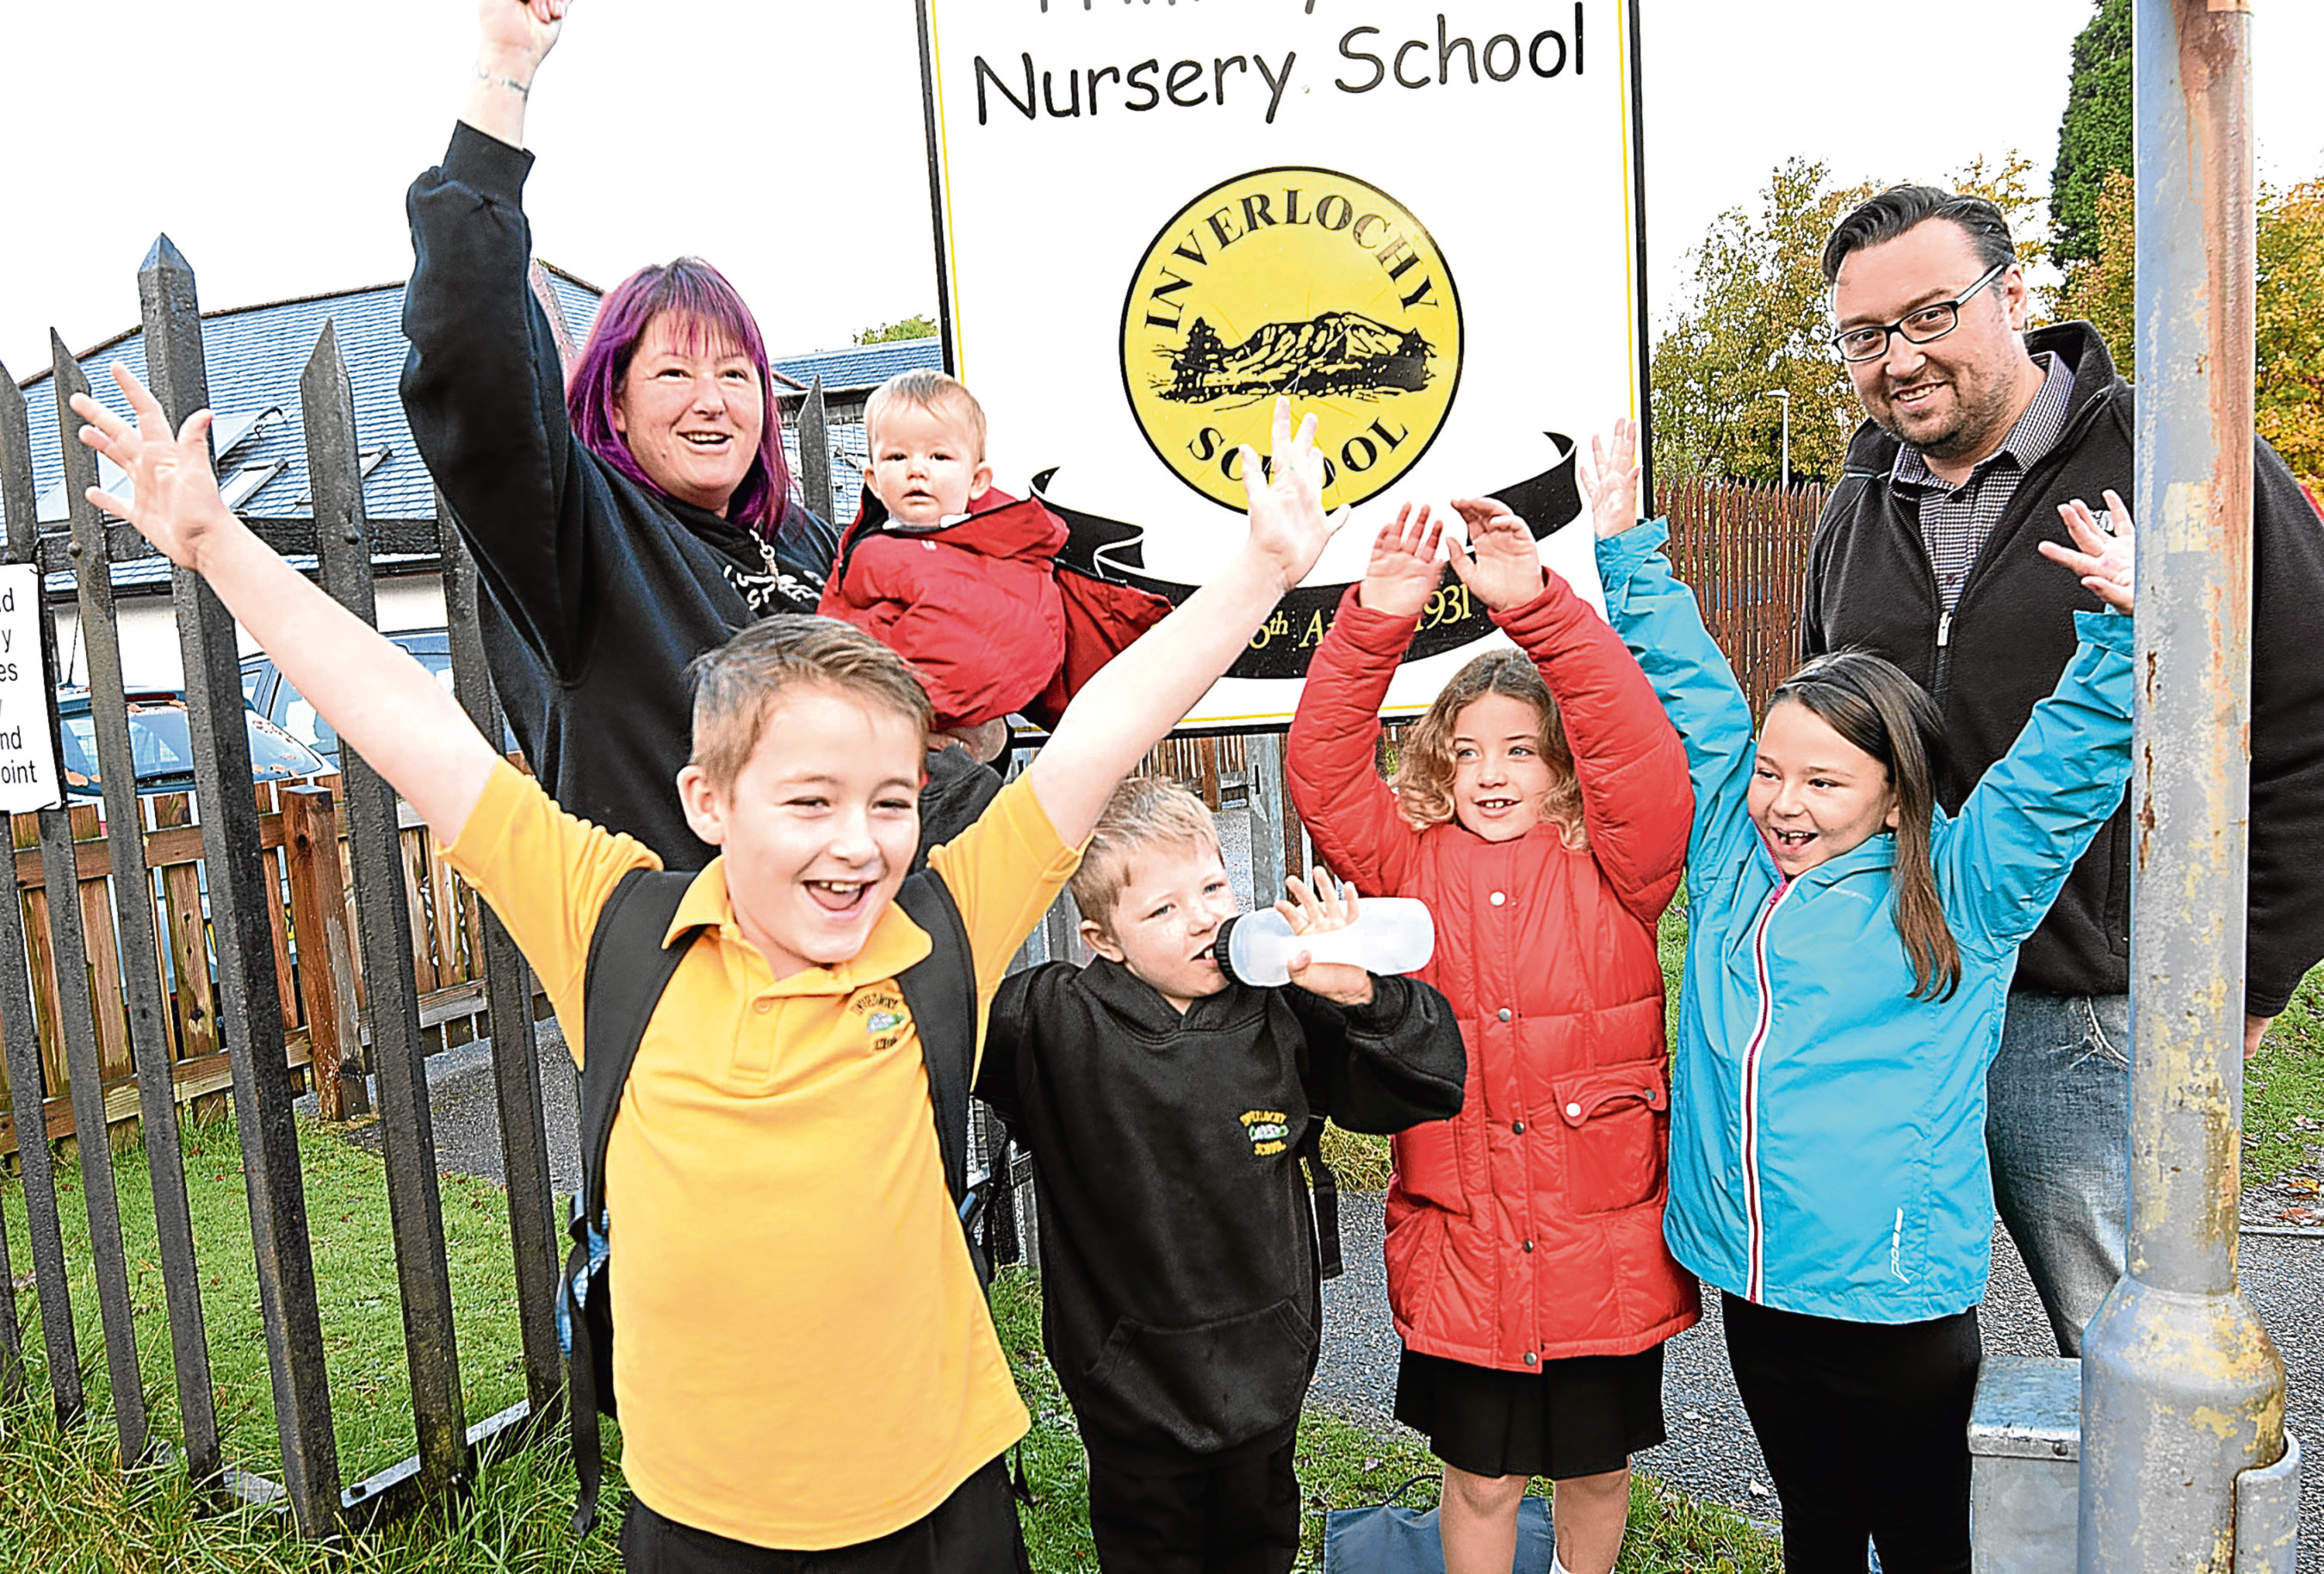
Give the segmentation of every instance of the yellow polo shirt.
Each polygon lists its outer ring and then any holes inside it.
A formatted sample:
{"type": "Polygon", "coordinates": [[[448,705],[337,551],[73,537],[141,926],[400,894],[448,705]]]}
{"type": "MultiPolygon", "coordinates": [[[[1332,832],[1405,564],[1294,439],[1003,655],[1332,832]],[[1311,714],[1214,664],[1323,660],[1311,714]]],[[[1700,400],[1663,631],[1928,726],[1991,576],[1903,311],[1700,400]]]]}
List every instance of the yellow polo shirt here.
{"type": "MultiPolygon", "coordinates": [[[[706,926],[662,996],[626,1084],[606,1160],[617,1395],[628,1484],[655,1512],[678,1523],[762,1547],[820,1551],[878,1538],[922,1518],[1028,1428],[952,1207],[931,1119],[925,1065],[894,976],[929,953],[927,934],[891,907],[853,961],[777,980],[736,927],[720,861],[695,878],[672,927],[706,926]]],[[[566,814],[528,778],[503,764],[447,857],[492,903],[532,964],[580,1061],[584,977],[591,933],[602,905],[627,870],[658,863],[649,849],[566,814]]],[[[1020,776],[971,829],[933,856],[966,922],[982,1012],[1018,948],[1077,864],[1020,776]]]]}

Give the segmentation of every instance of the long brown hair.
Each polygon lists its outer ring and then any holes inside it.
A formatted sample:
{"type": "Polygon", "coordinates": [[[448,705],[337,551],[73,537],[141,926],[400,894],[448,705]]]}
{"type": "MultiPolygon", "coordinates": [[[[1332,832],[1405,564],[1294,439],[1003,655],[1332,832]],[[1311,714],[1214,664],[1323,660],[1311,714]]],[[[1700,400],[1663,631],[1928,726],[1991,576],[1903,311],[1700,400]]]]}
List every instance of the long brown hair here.
{"type": "Polygon", "coordinates": [[[1898,800],[1892,916],[1916,976],[1913,999],[1949,999],[1959,987],[1962,971],[1958,944],[1943,913],[1929,854],[1936,776],[1947,757],[1941,714],[1927,692],[1891,662],[1861,650],[1843,650],[1815,658],[1790,677],[1770,695],[1767,710],[1785,703],[1798,704],[1831,727],[1846,741],[1879,761],[1898,800]]]}
{"type": "Polygon", "coordinates": [[[1481,655],[1464,666],[1440,692],[1428,711],[1406,734],[1400,745],[1398,767],[1392,784],[1403,815],[1416,829],[1424,830],[1453,818],[1452,741],[1461,712],[1472,701],[1497,693],[1531,704],[1541,717],[1537,742],[1554,781],[1544,805],[1544,817],[1558,825],[1567,846],[1587,846],[1581,790],[1557,704],[1531,659],[1517,650],[1505,649],[1481,655]]]}

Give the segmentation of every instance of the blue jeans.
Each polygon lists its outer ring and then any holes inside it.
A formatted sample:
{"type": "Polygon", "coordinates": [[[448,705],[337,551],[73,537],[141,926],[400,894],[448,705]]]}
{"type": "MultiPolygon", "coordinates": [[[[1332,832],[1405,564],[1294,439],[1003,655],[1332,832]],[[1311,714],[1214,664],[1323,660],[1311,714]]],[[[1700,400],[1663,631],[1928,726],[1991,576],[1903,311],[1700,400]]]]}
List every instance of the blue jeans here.
{"type": "Polygon", "coordinates": [[[1987,1140],[1997,1207],[2024,1259],[2052,1323],[2061,1354],[2080,1357],[2084,1329],[2125,1270],[2126,1226],[2126,1172],[2130,1039],[2128,996],[2062,997],[2027,990],[2011,991],[2001,1046],[1988,1073],[1987,1140]]]}

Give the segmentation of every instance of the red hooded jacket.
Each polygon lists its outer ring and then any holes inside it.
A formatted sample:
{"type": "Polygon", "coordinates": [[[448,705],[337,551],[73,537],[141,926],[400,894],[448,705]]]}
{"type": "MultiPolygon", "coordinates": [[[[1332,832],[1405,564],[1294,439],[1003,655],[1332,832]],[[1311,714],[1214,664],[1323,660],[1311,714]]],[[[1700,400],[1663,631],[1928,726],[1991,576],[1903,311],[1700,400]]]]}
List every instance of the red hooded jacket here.
{"type": "Polygon", "coordinates": [[[1550,1358],[1638,1353],[1690,1326],[1698,1317],[1697,1288],[1664,1246],[1669,1084],[1656,924],[1682,876],[1692,805],[1684,750],[1643,674],[1611,629],[1554,575],[1539,599],[1494,621],[1533,658],[1561,709],[1582,791],[1588,847],[1573,850],[1547,822],[1513,841],[1489,843],[1452,821],[1415,832],[1373,768],[1379,705],[1416,623],[1363,609],[1351,588],[1314,657],[1287,741],[1291,796],[1324,861],[1366,893],[1419,897],[1431,907],[1438,938],[1431,964],[1417,974],[1451,999],[1470,1054],[1462,1113],[1397,1135],[1388,1208],[1387,1272],[1393,1321],[1408,1348],[1483,1367],[1526,1373],[1550,1358]]]}
{"type": "Polygon", "coordinates": [[[969,516],[931,531],[897,529],[867,492],[864,509],[843,537],[817,610],[867,631],[914,665],[927,686],[940,731],[975,724],[1023,709],[1047,691],[1065,660],[1066,621],[1053,570],[1055,556],[1068,538],[1066,525],[1032,499],[1017,500],[995,489],[973,499],[969,516]]]}

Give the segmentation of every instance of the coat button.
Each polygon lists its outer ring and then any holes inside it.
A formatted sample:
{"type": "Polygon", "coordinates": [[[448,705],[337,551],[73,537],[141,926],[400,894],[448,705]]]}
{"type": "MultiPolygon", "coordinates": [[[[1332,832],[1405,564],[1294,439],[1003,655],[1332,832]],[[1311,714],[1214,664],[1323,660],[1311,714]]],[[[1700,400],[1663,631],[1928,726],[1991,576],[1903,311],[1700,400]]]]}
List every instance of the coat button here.
{"type": "Polygon", "coordinates": [[[1524,1362],[1529,1367],[1537,1367],[1539,1358],[1536,1353],[1528,1351],[1524,1355],[1524,1362]]]}
{"type": "Polygon", "coordinates": [[[1505,893],[1499,891],[1495,891],[1489,894],[1489,900],[1491,906],[1498,907],[1505,905],[1507,898],[1505,893]]]}
{"type": "Polygon", "coordinates": [[[753,1009],[760,1014],[764,1014],[771,1010],[773,1003],[772,999],[769,998],[761,998],[753,1002],[753,1009]]]}
{"type": "Polygon", "coordinates": [[[1498,1013],[1498,1020],[1504,1023],[1509,1022],[1512,1018],[1511,1009],[1504,1008],[1499,1009],[1498,1013]]]}
{"type": "Polygon", "coordinates": [[[1582,1106],[1577,1102],[1570,1102],[1565,1108],[1564,1113],[1571,1118],[1580,1119],[1583,1112],[1582,1106]]]}
{"type": "Polygon", "coordinates": [[[1522,1136],[1526,1129],[1526,1123],[1522,1120],[1516,1120],[1512,1126],[1513,1134],[1522,1136]]]}
{"type": "Polygon", "coordinates": [[[1522,1250],[1526,1253],[1532,1253],[1536,1248],[1535,1242],[1527,1238],[1522,1244],[1522,1250]]]}

